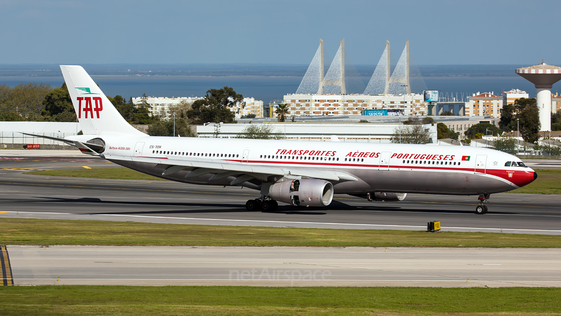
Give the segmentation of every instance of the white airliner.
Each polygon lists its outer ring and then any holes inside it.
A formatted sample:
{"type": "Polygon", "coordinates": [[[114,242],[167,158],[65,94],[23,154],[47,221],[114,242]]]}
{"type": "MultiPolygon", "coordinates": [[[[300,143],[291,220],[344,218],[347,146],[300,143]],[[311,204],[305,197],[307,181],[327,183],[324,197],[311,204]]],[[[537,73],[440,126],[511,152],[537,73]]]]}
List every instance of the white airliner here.
{"type": "Polygon", "coordinates": [[[297,206],[321,207],[330,205],[334,192],[363,197],[371,201],[401,201],[410,193],[462,195],[478,195],[480,200],[475,213],[482,214],[487,212],[486,202],[491,194],[516,189],[534,181],[537,177],[537,173],[515,156],[490,149],[456,146],[295,141],[280,140],[208,139],[185,137],[157,137],[144,134],[127,123],[93,80],[81,66],[63,66],[61,69],[73,103],[83,134],[64,138],[49,138],[63,141],[76,147],[86,154],[98,156],[120,165],[152,175],[175,181],[206,185],[239,186],[260,190],[260,198],[247,201],[246,206],[248,210],[277,210],[278,201],[297,206]]]}

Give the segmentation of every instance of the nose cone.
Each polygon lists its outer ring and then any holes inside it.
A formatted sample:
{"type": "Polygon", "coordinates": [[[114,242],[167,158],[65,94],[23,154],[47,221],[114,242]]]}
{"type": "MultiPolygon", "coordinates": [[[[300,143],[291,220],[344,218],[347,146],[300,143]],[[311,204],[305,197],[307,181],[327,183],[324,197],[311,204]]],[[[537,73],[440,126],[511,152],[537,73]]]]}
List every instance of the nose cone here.
{"type": "Polygon", "coordinates": [[[536,180],[538,176],[536,172],[530,168],[526,168],[525,170],[515,171],[512,175],[512,177],[511,182],[512,182],[519,187],[521,187],[529,184],[535,180],[536,180]]]}

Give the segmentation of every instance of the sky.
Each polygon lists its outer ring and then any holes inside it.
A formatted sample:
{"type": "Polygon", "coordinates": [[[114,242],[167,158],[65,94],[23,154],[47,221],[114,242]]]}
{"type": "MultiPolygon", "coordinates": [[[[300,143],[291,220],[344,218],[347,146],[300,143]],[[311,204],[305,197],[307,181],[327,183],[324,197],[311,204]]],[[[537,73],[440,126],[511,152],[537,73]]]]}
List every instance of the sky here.
{"type": "Polygon", "coordinates": [[[391,42],[392,55],[399,56],[406,41],[410,41],[411,54],[418,65],[500,64],[531,65],[546,63],[561,66],[561,42],[559,38],[561,0],[402,0],[381,1],[367,0],[168,0],[151,1],[145,0],[0,0],[0,64],[122,64],[223,64],[227,63],[256,64],[309,64],[319,44],[319,39],[324,39],[326,55],[334,57],[341,39],[345,39],[346,57],[354,64],[375,65],[382,54],[386,40],[391,42]]]}

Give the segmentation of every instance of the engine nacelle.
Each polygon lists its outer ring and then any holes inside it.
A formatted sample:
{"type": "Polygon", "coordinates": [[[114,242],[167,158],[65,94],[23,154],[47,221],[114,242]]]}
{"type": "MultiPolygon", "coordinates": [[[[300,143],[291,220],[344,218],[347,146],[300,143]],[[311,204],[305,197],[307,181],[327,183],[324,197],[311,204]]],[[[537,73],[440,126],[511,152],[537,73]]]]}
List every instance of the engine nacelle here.
{"type": "Polygon", "coordinates": [[[333,188],[333,184],[328,181],[316,179],[294,179],[276,183],[269,188],[269,195],[272,199],[290,204],[294,206],[304,206],[321,207],[330,205],[332,201],[334,192],[333,188]]]}
{"type": "Polygon", "coordinates": [[[385,202],[396,201],[401,201],[405,199],[408,193],[383,192],[374,192],[372,193],[367,193],[367,196],[366,196],[369,201],[381,201],[385,202]]]}

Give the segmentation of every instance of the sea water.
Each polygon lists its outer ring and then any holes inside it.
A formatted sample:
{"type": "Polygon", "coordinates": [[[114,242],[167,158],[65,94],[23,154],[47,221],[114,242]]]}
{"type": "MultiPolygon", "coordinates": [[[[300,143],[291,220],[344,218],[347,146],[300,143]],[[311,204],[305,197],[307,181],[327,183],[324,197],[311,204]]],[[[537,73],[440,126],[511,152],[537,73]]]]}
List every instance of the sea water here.
{"type": "MultiPolygon", "coordinates": [[[[212,75],[199,75],[205,71],[201,69],[197,75],[131,75],[91,75],[107,96],[120,95],[127,99],[144,95],[156,97],[177,97],[204,96],[208,89],[219,89],[225,86],[231,87],[238,93],[246,97],[252,97],[265,103],[276,102],[282,102],[283,95],[295,93],[304,74],[298,75],[299,70],[283,71],[279,70],[277,76],[274,68],[261,67],[259,71],[224,71],[225,75],[220,75],[220,69],[212,68],[212,75]]],[[[464,66],[458,74],[453,73],[458,69],[450,66],[448,73],[445,66],[441,66],[440,72],[423,78],[428,90],[439,90],[441,96],[470,96],[476,93],[490,92],[500,96],[502,91],[520,89],[529,93],[531,97],[535,97],[536,90],[533,84],[515,74],[513,67],[504,68],[508,71],[512,68],[512,75],[505,74],[504,70],[496,72],[501,76],[494,76],[493,71],[482,73],[474,70],[469,74],[469,69],[477,67],[464,66]]],[[[0,75],[0,85],[5,85],[13,87],[21,83],[40,83],[49,84],[54,88],[63,85],[63,76],[54,72],[49,76],[13,76],[0,75]]],[[[561,84],[557,83],[553,86],[552,93],[561,92],[561,84]]],[[[366,84],[370,78],[364,75],[360,79],[366,84]]],[[[301,71],[305,72],[304,66],[301,71]]]]}

